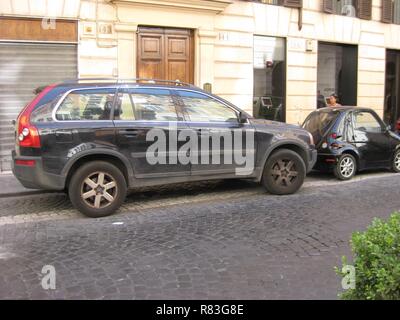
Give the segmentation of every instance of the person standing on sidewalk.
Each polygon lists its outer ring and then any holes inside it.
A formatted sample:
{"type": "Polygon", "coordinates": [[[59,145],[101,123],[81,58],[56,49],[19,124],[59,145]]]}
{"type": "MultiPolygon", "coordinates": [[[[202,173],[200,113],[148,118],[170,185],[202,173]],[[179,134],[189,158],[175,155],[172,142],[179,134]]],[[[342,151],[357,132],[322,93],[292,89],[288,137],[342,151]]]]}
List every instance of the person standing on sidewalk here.
{"type": "Polygon", "coordinates": [[[338,98],[337,94],[333,93],[332,93],[329,98],[329,101],[328,106],[331,107],[339,107],[342,105],[338,103],[338,98]]]}

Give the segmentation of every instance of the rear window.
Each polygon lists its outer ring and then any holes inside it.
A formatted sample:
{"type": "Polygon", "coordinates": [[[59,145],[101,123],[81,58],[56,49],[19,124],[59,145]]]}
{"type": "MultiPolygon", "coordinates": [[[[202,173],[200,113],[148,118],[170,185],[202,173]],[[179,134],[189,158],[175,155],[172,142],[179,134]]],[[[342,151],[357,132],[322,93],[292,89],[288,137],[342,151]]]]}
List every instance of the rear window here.
{"type": "MultiPolygon", "coordinates": [[[[52,112],[54,107],[56,103],[61,97],[68,89],[62,86],[58,86],[53,88],[44,95],[36,104],[32,112],[29,120],[33,123],[45,122],[49,122],[53,121],[52,116],[52,112]]],[[[38,87],[32,92],[37,95],[35,97],[32,101],[35,100],[38,95],[40,95],[43,90],[47,88],[47,85],[42,87],[38,87]]]]}
{"type": "MultiPolygon", "coordinates": [[[[44,95],[37,103],[30,117],[30,121],[33,123],[46,122],[53,122],[52,113],[53,109],[57,102],[62,96],[66,92],[71,89],[70,87],[62,86],[56,86],[44,95]]],[[[36,96],[40,94],[47,86],[43,86],[35,89],[33,92],[36,96]]],[[[32,101],[37,98],[35,97],[32,101]]]]}
{"type": "Polygon", "coordinates": [[[52,116],[52,112],[56,102],[52,101],[48,102],[48,103],[41,105],[35,109],[32,113],[30,117],[30,121],[33,123],[47,122],[51,122],[53,121],[52,116]]]}
{"type": "Polygon", "coordinates": [[[302,127],[310,132],[313,136],[316,144],[318,143],[328,130],[336,119],[339,113],[338,111],[322,112],[317,111],[310,114],[304,122],[302,127]]]}

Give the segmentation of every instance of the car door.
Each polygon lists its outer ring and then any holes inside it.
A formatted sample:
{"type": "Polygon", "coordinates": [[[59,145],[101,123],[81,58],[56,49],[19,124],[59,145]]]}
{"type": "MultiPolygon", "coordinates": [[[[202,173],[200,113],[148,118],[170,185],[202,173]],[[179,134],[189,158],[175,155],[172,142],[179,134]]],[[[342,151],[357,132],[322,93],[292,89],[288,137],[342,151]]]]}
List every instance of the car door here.
{"type": "MultiPolygon", "coordinates": [[[[55,122],[49,123],[43,133],[43,138],[44,162],[56,172],[63,167],[72,158],[95,147],[100,148],[115,148],[115,130],[113,122],[111,118],[111,111],[116,91],[116,87],[105,87],[103,88],[79,88],[68,91],[58,103],[59,105],[55,106],[54,113],[55,122]]],[[[42,122],[48,121],[46,113],[46,109],[38,109],[35,113],[32,121],[38,122],[40,128],[42,122]]],[[[52,108],[51,102],[48,106],[52,108]]]]}
{"type": "Polygon", "coordinates": [[[353,142],[358,149],[363,161],[365,161],[365,167],[368,168],[387,166],[390,161],[391,156],[390,151],[389,135],[382,122],[376,114],[371,111],[365,110],[352,111],[353,125],[353,142]]]}
{"type": "Polygon", "coordinates": [[[138,87],[136,88],[120,88],[118,92],[114,115],[114,121],[116,129],[117,144],[120,150],[131,162],[134,172],[135,178],[149,178],[190,175],[190,164],[183,164],[178,161],[177,153],[183,142],[177,141],[177,137],[180,131],[186,127],[182,117],[178,115],[170,90],[162,88],[146,88],[138,87]]]}
{"type": "Polygon", "coordinates": [[[195,176],[200,175],[249,175],[253,173],[255,152],[254,130],[251,124],[247,123],[240,123],[238,117],[238,111],[224,102],[213,97],[207,94],[195,91],[182,89],[174,91],[178,96],[188,128],[196,133],[198,138],[197,143],[197,151],[192,158],[191,174],[195,176]]]}

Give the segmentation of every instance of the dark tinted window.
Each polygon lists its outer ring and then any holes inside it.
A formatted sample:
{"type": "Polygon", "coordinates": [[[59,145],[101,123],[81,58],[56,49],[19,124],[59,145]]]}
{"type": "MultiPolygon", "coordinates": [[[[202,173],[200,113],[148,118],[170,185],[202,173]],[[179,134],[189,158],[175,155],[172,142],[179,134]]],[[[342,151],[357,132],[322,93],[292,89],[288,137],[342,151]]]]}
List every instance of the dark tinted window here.
{"type": "Polygon", "coordinates": [[[310,114],[304,122],[303,127],[310,132],[313,136],[316,143],[318,143],[320,140],[331,126],[338,116],[339,112],[335,111],[329,112],[314,112],[310,114]]]}

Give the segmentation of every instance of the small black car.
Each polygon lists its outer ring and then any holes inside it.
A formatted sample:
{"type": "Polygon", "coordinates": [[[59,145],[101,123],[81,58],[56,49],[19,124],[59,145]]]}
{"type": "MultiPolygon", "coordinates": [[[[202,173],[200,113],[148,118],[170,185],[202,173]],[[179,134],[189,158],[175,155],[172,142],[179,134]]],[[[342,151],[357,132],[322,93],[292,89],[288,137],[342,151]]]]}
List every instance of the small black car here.
{"type": "Polygon", "coordinates": [[[384,124],[377,114],[372,110],[367,108],[347,107],[326,107],[313,112],[308,116],[303,124],[303,128],[307,129],[313,135],[318,153],[318,159],[315,168],[322,171],[332,170],[337,178],[343,180],[351,179],[358,171],[369,169],[383,168],[390,169],[396,172],[400,172],[400,137],[390,131],[390,127],[384,124]]]}
{"type": "Polygon", "coordinates": [[[25,187],[67,191],[74,206],[89,217],[99,217],[111,214],[121,205],[129,188],[139,188],[145,186],[215,179],[246,178],[261,182],[272,194],[288,194],[296,192],[301,186],[307,173],[314,166],[317,156],[312,135],[300,127],[270,121],[255,119],[227,101],[191,85],[179,82],[137,79],[126,80],[104,79],[83,79],[49,86],[43,89],[34,100],[23,109],[16,122],[16,145],[13,154],[13,173],[25,187]]]}

